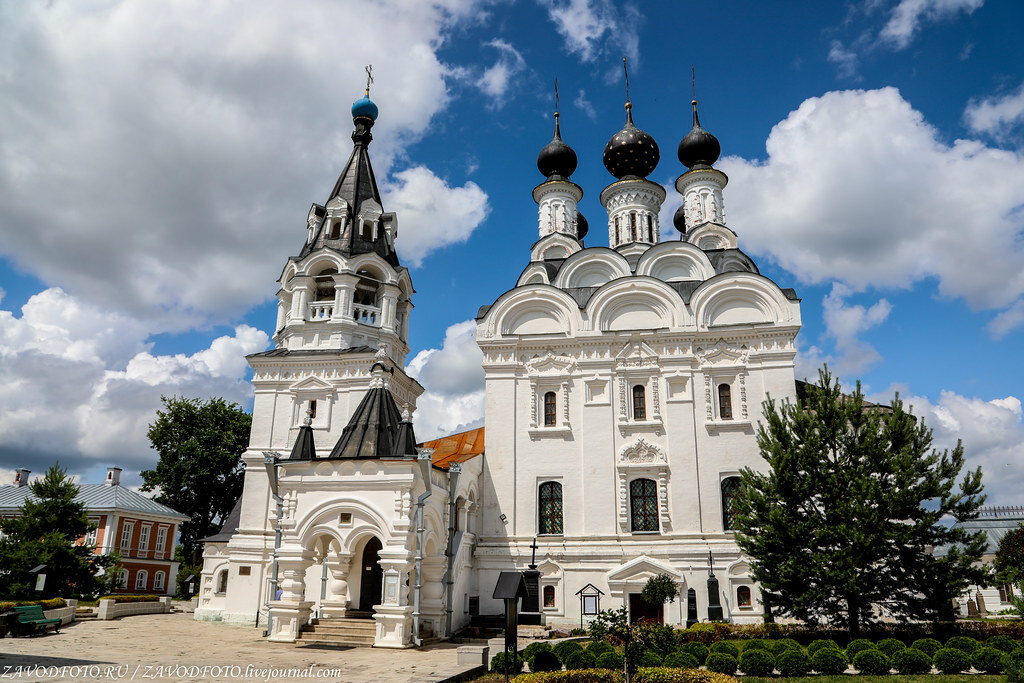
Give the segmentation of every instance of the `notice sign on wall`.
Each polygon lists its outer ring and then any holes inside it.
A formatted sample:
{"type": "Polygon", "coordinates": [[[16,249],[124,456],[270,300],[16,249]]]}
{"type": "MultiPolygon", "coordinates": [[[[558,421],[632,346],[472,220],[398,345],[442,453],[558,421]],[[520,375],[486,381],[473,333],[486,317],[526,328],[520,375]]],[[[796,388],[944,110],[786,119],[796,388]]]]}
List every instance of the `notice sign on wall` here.
{"type": "Polygon", "coordinates": [[[46,574],[37,574],[36,581],[34,589],[36,591],[40,591],[44,590],[44,587],[46,578],[46,574]]]}

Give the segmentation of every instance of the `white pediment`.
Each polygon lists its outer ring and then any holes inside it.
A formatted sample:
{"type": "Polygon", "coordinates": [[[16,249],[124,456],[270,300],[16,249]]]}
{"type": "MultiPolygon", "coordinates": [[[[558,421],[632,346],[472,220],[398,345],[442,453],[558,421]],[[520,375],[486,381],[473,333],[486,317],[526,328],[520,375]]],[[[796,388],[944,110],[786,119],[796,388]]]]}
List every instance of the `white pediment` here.
{"type": "Polygon", "coordinates": [[[728,574],[732,576],[748,576],[750,573],[751,567],[746,561],[738,560],[728,566],[728,574]]]}
{"type": "Polygon", "coordinates": [[[293,384],[289,387],[290,391],[298,393],[303,392],[316,392],[320,393],[327,392],[333,392],[334,388],[331,384],[315,376],[309,376],[293,384]]]}
{"type": "Polygon", "coordinates": [[[665,452],[657,446],[648,442],[644,438],[639,438],[636,442],[623,448],[620,453],[619,462],[620,465],[646,465],[663,464],[667,462],[667,458],[665,452]]]}
{"type": "Polygon", "coordinates": [[[332,210],[344,209],[348,207],[347,201],[343,199],[340,195],[338,195],[331,199],[327,204],[325,208],[332,210]]]}
{"type": "Polygon", "coordinates": [[[651,347],[641,340],[633,340],[626,344],[616,356],[616,362],[619,367],[640,367],[653,366],[657,365],[658,359],[658,355],[651,347]]]}
{"type": "Polygon", "coordinates": [[[549,559],[546,559],[537,565],[537,569],[544,577],[551,578],[560,577],[562,573],[561,568],[555,563],[549,559]]]}
{"type": "Polygon", "coordinates": [[[746,365],[749,355],[749,350],[745,345],[735,348],[720,339],[717,343],[709,347],[698,347],[695,351],[695,355],[702,366],[711,365],[746,365]]]}
{"type": "Polygon", "coordinates": [[[525,363],[527,374],[532,377],[541,376],[562,376],[570,374],[575,369],[576,363],[572,357],[555,355],[552,351],[548,350],[545,355],[534,357],[525,363]]]}
{"type": "Polygon", "coordinates": [[[645,555],[642,555],[610,571],[606,576],[608,582],[633,582],[644,581],[657,575],[664,574],[677,581],[683,581],[682,574],[666,565],[645,555]]]}

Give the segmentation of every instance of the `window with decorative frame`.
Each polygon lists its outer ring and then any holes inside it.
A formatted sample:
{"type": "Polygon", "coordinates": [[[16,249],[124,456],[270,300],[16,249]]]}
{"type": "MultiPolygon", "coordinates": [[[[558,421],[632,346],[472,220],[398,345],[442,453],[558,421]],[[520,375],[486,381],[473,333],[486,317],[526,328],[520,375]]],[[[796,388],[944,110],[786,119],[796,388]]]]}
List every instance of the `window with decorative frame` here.
{"type": "Polygon", "coordinates": [[[529,381],[531,396],[530,417],[528,432],[532,439],[550,436],[562,436],[571,433],[569,391],[571,377],[576,369],[576,362],[572,357],[556,355],[549,350],[545,355],[536,357],[526,362],[526,370],[529,381]]]}
{"type": "Polygon", "coordinates": [[[138,570],[136,573],[135,590],[145,590],[148,578],[148,572],[144,570],[138,570]]]}
{"type": "Polygon", "coordinates": [[[552,585],[547,585],[543,587],[543,608],[555,608],[555,587],[552,585]]]}
{"type": "Polygon", "coordinates": [[[151,525],[143,524],[140,530],[140,533],[138,547],[138,557],[148,557],[151,525]]]}
{"type": "Polygon", "coordinates": [[[130,547],[134,526],[134,522],[124,522],[122,528],[122,532],[119,547],[121,551],[131,551],[131,545],[130,547]]]}
{"type": "Polygon", "coordinates": [[[731,420],[733,417],[732,407],[731,388],[729,384],[725,383],[720,383],[717,388],[718,400],[718,417],[722,420],[731,420]]]}
{"type": "Polygon", "coordinates": [[[650,479],[634,479],[629,483],[631,522],[631,532],[659,532],[658,488],[655,481],[650,479]]]}
{"type": "Polygon", "coordinates": [[[744,431],[752,428],[749,415],[746,381],[746,366],[749,360],[749,349],[743,345],[737,346],[720,340],[715,346],[697,348],[695,352],[703,378],[705,406],[706,410],[705,425],[709,432],[728,430],[744,431]]]}
{"type": "Polygon", "coordinates": [[[752,607],[752,596],[750,587],[745,585],[737,587],[737,606],[741,609],[748,609],[752,607]]]}
{"type": "Polygon", "coordinates": [[[737,476],[729,476],[722,479],[721,484],[722,519],[724,531],[730,531],[734,529],[735,504],[738,496],[741,482],[741,478],[737,476]]]}
{"type": "Polygon", "coordinates": [[[642,421],[645,420],[647,415],[646,406],[645,387],[641,384],[633,385],[632,392],[632,415],[634,420],[642,421]]]}
{"type": "Polygon", "coordinates": [[[549,391],[544,394],[543,405],[544,416],[543,423],[545,427],[554,427],[557,423],[557,407],[556,392],[549,391]]]}
{"type": "Polygon", "coordinates": [[[161,571],[157,571],[154,576],[153,590],[164,590],[165,586],[165,578],[166,574],[161,571]]]}
{"type": "Polygon", "coordinates": [[[168,528],[164,526],[160,526],[157,531],[155,551],[154,556],[158,559],[163,559],[165,548],[168,528]]]}
{"type": "Polygon", "coordinates": [[[117,584],[118,588],[123,589],[128,589],[129,573],[127,569],[123,569],[118,572],[117,584]]]}
{"type": "Polygon", "coordinates": [[[563,533],[563,512],[562,487],[559,482],[547,481],[540,485],[538,491],[538,527],[540,535],[559,535],[563,533]]]}

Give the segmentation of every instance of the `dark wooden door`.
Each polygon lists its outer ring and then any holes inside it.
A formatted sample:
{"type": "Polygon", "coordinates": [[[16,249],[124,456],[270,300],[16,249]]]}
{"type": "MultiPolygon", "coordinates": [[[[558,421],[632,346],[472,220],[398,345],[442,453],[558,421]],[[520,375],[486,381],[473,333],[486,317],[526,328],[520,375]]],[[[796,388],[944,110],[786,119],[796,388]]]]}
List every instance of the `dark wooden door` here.
{"type": "Polygon", "coordinates": [[[380,540],[375,537],[367,541],[362,553],[359,610],[364,611],[372,611],[374,606],[380,603],[382,587],[382,569],[379,563],[379,552],[382,547],[380,540]]]}
{"type": "Polygon", "coordinates": [[[645,601],[639,593],[631,593],[629,597],[630,622],[635,623],[648,622],[663,623],[663,605],[651,605],[645,601]]]}

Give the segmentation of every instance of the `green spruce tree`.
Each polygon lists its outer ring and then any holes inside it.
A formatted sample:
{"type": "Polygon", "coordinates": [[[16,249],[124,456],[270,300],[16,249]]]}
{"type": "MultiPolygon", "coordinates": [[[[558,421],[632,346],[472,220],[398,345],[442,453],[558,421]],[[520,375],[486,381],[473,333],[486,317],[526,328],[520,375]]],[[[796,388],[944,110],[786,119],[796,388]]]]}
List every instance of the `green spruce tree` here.
{"type": "Polygon", "coordinates": [[[775,612],[814,623],[842,624],[852,636],[858,634],[879,605],[895,618],[949,618],[949,601],[972,583],[984,583],[987,571],[979,565],[984,548],[984,534],[972,534],[946,521],[974,519],[983,501],[980,469],[968,473],[956,484],[965,461],[962,445],[940,453],[932,449],[932,431],[907,411],[898,397],[887,408],[865,404],[860,388],[847,397],[825,367],[797,403],[766,401],[757,443],[769,468],[765,473],[744,469],[735,522],[739,546],[752,558],[752,576],[772,595],[775,612]],[[939,557],[931,552],[940,546],[950,551],[939,557]]]}

